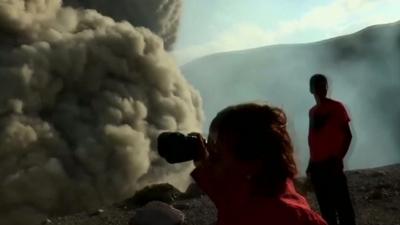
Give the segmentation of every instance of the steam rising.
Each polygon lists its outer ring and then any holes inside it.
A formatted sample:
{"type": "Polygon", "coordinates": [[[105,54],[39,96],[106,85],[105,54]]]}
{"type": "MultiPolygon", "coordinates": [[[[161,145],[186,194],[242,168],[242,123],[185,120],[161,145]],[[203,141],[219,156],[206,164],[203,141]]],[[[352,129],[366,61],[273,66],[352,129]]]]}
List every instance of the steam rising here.
{"type": "Polygon", "coordinates": [[[0,139],[0,224],[34,224],[46,217],[89,209],[126,198],[144,185],[155,182],[170,181],[181,182],[180,176],[188,171],[189,165],[169,166],[155,154],[155,139],[162,130],[200,131],[202,118],[200,97],[182,76],[170,57],[164,50],[162,40],[145,28],[136,28],[126,22],[119,23],[94,11],[64,7],[60,0],[45,1],[39,0],[0,0],[0,139]]]}
{"type": "Polygon", "coordinates": [[[88,8],[97,10],[100,12],[117,20],[126,20],[135,26],[143,26],[148,28],[161,37],[164,41],[166,49],[171,49],[176,39],[181,13],[182,0],[112,0],[114,1],[106,0],[65,0],[64,3],[71,6],[88,8]]]}
{"type": "Polygon", "coordinates": [[[339,100],[347,106],[350,115],[353,134],[352,148],[346,158],[350,169],[374,167],[400,162],[400,115],[400,103],[397,99],[400,94],[400,22],[390,24],[373,26],[353,34],[336,38],[308,44],[278,45],[236,52],[224,53],[205,57],[183,66],[183,72],[201,92],[205,103],[207,121],[223,106],[258,99],[268,101],[272,104],[283,108],[287,114],[290,122],[289,126],[303,172],[308,164],[309,150],[307,142],[308,124],[308,111],[316,103],[309,91],[309,80],[312,74],[318,73],[327,74],[332,98],[339,100]]]}

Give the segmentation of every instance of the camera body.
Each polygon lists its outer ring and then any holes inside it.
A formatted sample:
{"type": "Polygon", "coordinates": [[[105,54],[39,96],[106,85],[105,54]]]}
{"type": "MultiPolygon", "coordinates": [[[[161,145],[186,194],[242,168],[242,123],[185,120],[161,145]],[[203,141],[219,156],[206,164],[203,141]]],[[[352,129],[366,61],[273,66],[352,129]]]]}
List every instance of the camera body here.
{"type": "Polygon", "coordinates": [[[198,139],[202,137],[189,134],[190,135],[185,135],[181,133],[177,132],[163,132],[158,136],[157,143],[158,152],[167,162],[172,164],[177,163],[185,162],[193,160],[198,160],[203,150],[203,146],[201,144],[201,140],[198,139]]]}

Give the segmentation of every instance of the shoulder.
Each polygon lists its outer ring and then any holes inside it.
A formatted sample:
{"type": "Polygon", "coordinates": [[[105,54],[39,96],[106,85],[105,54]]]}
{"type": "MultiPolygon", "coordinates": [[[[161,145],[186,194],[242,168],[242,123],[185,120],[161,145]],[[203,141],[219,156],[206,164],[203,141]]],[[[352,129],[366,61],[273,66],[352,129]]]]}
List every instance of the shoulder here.
{"type": "Polygon", "coordinates": [[[328,102],[330,106],[336,109],[346,110],[344,104],[341,102],[336,100],[330,99],[329,98],[328,102]]]}
{"type": "Polygon", "coordinates": [[[314,113],[317,108],[317,105],[312,106],[309,110],[309,115],[315,114],[314,113]]]}
{"type": "Polygon", "coordinates": [[[286,208],[286,212],[285,214],[289,217],[290,217],[299,224],[306,225],[326,225],[325,221],[324,221],[320,215],[310,208],[310,207],[306,199],[301,195],[297,193],[290,193],[284,197],[283,201],[286,208]]]}
{"type": "Polygon", "coordinates": [[[347,115],[348,113],[347,108],[342,102],[335,100],[329,99],[329,104],[328,102],[330,110],[330,111],[334,111],[340,114],[342,114],[347,115]]]}
{"type": "Polygon", "coordinates": [[[285,205],[287,209],[285,214],[292,222],[296,222],[297,224],[306,225],[326,225],[325,221],[323,220],[321,216],[310,208],[306,202],[306,204],[302,203],[297,203],[293,204],[293,202],[290,203],[285,205]]]}
{"type": "Polygon", "coordinates": [[[346,122],[348,122],[350,121],[350,117],[346,108],[343,103],[340,102],[335,100],[329,99],[330,111],[335,113],[340,119],[346,122]]]}
{"type": "Polygon", "coordinates": [[[289,204],[289,206],[292,210],[293,214],[297,219],[295,220],[300,222],[300,224],[309,225],[326,225],[325,221],[323,220],[321,216],[309,207],[308,202],[307,204],[305,199],[303,203],[303,201],[299,204],[300,203],[294,204],[289,204]]]}
{"type": "Polygon", "coordinates": [[[300,222],[299,224],[310,225],[326,225],[325,221],[324,221],[320,215],[311,209],[306,199],[301,195],[293,188],[289,188],[289,192],[281,198],[281,199],[285,206],[287,211],[286,215],[292,215],[294,220],[300,222]]]}
{"type": "Polygon", "coordinates": [[[332,108],[333,108],[333,110],[345,113],[346,115],[348,111],[346,106],[342,102],[335,100],[331,100],[333,99],[329,100],[332,102],[330,103],[332,108]]]}

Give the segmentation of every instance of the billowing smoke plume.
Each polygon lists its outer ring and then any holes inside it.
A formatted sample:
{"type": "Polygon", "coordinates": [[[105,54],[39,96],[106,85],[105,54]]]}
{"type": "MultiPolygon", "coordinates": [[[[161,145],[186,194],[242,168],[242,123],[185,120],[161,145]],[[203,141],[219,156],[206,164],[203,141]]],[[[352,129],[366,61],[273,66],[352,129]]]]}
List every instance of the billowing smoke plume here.
{"type": "Polygon", "coordinates": [[[127,22],[117,23],[93,10],[77,10],[63,6],[60,0],[45,1],[39,0],[0,0],[0,139],[0,224],[34,224],[49,215],[57,215],[95,207],[120,200],[131,195],[144,185],[156,182],[177,181],[190,170],[190,165],[170,166],[155,153],[155,139],[162,130],[200,131],[202,118],[201,100],[197,92],[189,85],[164,49],[161,39],[145,28],[135,28],[127,22]]]}
{"type": "Polygon", "coordinates": [[[148,28],[161,37],[164,41],[166,49],[171,49],[176,39],[178,29],[180,20],[182,0],[104,0],[64,0],[64,4],[76,7],[81,7],[95,9],[103,14],[111,17],[117,20],[126,20],[135,26],[143,26],[148,28]]]}

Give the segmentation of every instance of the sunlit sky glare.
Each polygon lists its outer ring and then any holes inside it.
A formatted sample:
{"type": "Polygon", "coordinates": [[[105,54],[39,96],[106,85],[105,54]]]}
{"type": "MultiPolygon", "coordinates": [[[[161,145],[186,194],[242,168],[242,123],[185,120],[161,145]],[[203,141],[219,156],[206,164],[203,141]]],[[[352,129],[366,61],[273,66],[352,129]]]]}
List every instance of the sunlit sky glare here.
{"type": "Polygon", "coordinates": [[[268,45],[294,43],[303,43],[321,40],[341,35],[352,33],[371,25],[393,22],[400,20],[400,0],[184,0],[183,15],[177,43],[173,54],[180,65],[205,55],[221,52],[253,48],[268,45]]]}

